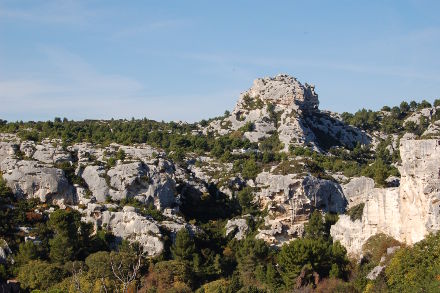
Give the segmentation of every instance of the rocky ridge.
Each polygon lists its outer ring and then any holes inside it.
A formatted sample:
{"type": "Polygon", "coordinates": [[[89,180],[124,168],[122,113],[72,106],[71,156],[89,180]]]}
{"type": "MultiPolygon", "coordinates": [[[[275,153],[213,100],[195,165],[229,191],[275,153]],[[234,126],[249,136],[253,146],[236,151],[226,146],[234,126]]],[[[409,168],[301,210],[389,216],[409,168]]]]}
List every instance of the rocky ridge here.
{"type": "MultiPolygon", "coordinates": [[[[105,147],[88,143],[78,143],[65,147],[60,140],[44,140],[40,143],[19,139],[16,135],[0,134],[0,172],[17,197],[38,198],[43,202],[64,208],[71,207],[81,212],[85,221],[93,223],[96,229],[100,228],[109,230],[117,237],[139,242],[150,256],[156,256],[164,250],[164,230],[172,236],[180,229],[185,228],[192,233],[204,233],[201,229],[185,221],[180,212],[182,201],[198,200],[213,192],[234,199],[239,191],[246,187],[253,188],[253,203],[262,211],[267,211],[261,219],[263,223],[258,229],[256,237],[278,247],[304,234],[304,226],[313,210],[342,214],[331,230],[333,239],[339,241],[354,255],[359,255],[366,240],[377,233],[385,233],[402,242],[412,244],[422,239],[428,233],[439,229],[439,192],[440,188],[438,163],[440,159],[438,140],[416,140],[414,135],[392,136],[391,153],[400,148],[402,163],[399,167],[401,175],[400,186],[389,188],[376,188],[373,179],[365,177],[349,178],[334,172],[325,172],[319,176],[299,168],[291,168],[286,172],[279,171],[285,163],[302,166],[307,158],[300,156],[279,161],[250,179],[236,173],[233,162],[225,162],[207,154],[186,154],[183,164],[176,164],[161,150],[146,144],[123,145],[111,144],[105,147]],[[164,218],[158,219],[142,214],[133,206],[122,204],[132,201],[158,209],[164,218]],[[348,208],[364,203],[362,220],[351,221],[349,215],[342,215],[348,208]],[[121,151],[125,157],[109,163],[121,151]]],[[[379,132],[369,133],[344,123],[340,115],[319,109],[319,101],[314,86],[302,84],[296,79],[285,74],[256,80],[249,90],[241,94],[234,110],[228,116],[214,120],[206,127],[199,126],[200,131],[217,137],[238,132],[255,144],[275,135],[281,140],[283,153],[297,147],[310,148],[322,154],[333,156],[328,150],[333,146],[352,148],[357,145],[370,145],[373,150],[388,136],[379,132]]],[[[250,217],[241,216],[227,221],[225,233],[242,240],[249,231],[248,221],[250,217]]],[[[431,109],[420,111],[409,117],[405,123],[420,121],[420,117],[432,118],[436,111],[431,109]]],[[[430,125],[424,134],[438,134],[435,122],[430,125]]],[[[399,178],[390,178],[390,184],[399,185],[399,178]]],[[[258,150],[242,150],[258,154],[258,150]]]]}

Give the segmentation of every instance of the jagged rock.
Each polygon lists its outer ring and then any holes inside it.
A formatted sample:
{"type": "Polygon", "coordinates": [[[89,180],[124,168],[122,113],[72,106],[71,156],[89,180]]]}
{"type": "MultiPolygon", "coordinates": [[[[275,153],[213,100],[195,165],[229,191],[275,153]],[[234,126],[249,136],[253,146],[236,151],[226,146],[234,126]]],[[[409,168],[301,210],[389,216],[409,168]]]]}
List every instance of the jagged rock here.
{"type": "Polygon", "coordinates": [[[48,167],[35,161],[7,158],[0,163],[0,169],[3,174],[3,178],[7,181],[7,184],[12,190],[17,197],[39,198],[43,202],[73,203],[74,201],[73,191],[67,180],[63,171],[59,169],[48,167]]]}
{"type": "Polygon", "coordinates": [[[440,185],[440,140],[400,140],[400,152],[402,160],[402,165],[399,169],[401,176],[400,186],[397,188],[375,189],[368,195],[363,212],[362,221],[352,222],[345,216],[340,217],[339,221],[331,228],[331,234],[334,240],[339,240],[347,249],[349,253],[356,256],[361,253],[362,245],[370,236],[380,233],[386,234],[401,242],[411,245],[423,239],[428,233],[440,230],[440,185]]]}
{"type": "Polygon", "coordinates": [[[32,158],[35,151],[35,142],[31,141],[23,141],[20,145],[20,151],[28,158],[32,158]]]}
{"type": "Polygon", "coordinates": [[[248,221],[244,218],[240,218],[236,219],[228,220],[226,226],[225,225],[226,232],[226,236],[227,236],[232,233],[236,233],[235,234],[234,238],[238,240],[244,239],[245,238],[249,228],[247,222],[248,221]]]}
{"type": "Polygon", "coordinates": [[[203,131],[206,133],[212,131],[222,135],[241,128],[249,123],[253,125],[252,130],[245,129],[244,136],[252,142],[258,142],[262,139],[271,136],[275,131],[284,146],[284,151],[288,151],[290,145],[299,146],[310,145],[319,151],[328,148],[333,145],[344,145],[353,148],[357,143],[366,144],[370,143],[371,139],[367,134],[343,123],[338,115],[330,112],[318,111],[319,100],[313,86],[307,84],[303,85],[294,78],[287,75],[277,75],[277,76],[264,78],[255,80],[253,86],[247,91],[241,94],[235,107],[230,115],[221,120],[215,120],[203,131]]]}
{"type": "Polygon", "coordinates": [[[389,177],[385,180],[387,187],[399,187],[400,183],[400,178],[395,176],[391,176],[389,177]]]}
{"type": "Polygon", "coordinates": [[[17,146],[14,142],[6,141],[0,141],[0,164],[4,159],[13,157],[17,148],[17,146]]]}
{"type": "Polygon", "coordinates": [[[91,192],[98,202],[104,202],[110,197],[109,188],[106,178],[106,174],[105,169],[101,166],[96,166],[90,165],[86,166],[81,175],[88,187],[91,192]]]}
{"type": "Polygon", "coordinates": [[[343,192],[348,201],[348,208],[350,208],[361,203],[365,202],[367,198],[369,193],[374,189],[375,184],[373,179],[366,177],[356,177],[352,179],[351,178],[350,182],[342,186],[343,192]]]}
{"type": "Polygon", "coordinates": [[[175,202],[175,197],[176,193],[175,182],[169,175],[172,169],[171,165],[163,160],[159,160],[157,167],[153,165],[146,165],[140,162],[136,162],[125,164],[119,164],[108,171],[107,175],[110,181],[110,195],[113,200],[120,200],[124,198],[133,197],[142,202],[154,204],[158,209],[163,209],[167,207],[171,207],[175,202]]]}
{"type": "Polygon", "coordinates": [[[171,239],[174,243],[177,232],[183,229],[186,229],[192,237],[203,232],[202,231],[199,227],[198,227],[194,225],[187,223],[183,218],[176,215],[172,215],[169,219],[161,222],[160,226],[170,232],[171,239]]]}
{"type": "Polygon", "coordinates": [[[75,187],[78,203],[79,204],[83,205],[87,205],[90,203],[94,202],[96,199],[90,195],[90,194],[87,189],[80,186],[73,186],[75,187]]]}
{"type": "Polygon", "coordinates": [[[318,179],[312,176],[307,176],[304,178],[297,178],[296,174],[282,175],[278,175],[267,172],[263,172],[258,175],[256,179],[256,187],[261,190],[256,194],[256,199],[261,209],[268,208],[269,214],[265,219],[265,228],[259,230],[257,237],[273,244],[280,245],[287,241],[302,236],[304,223],[306,223],[312,210],[317,209],[327,212],[340,213],[344,212],[347,204],[346,200],[340,187],[337,183],[328,180],[318,179]]]}
{"type": "MultiPolygon", "coordinates": [[[[72,159],[70,153],[63,150],[61,146],[54,146],[55,142],[46,141],[41,144],[35,145],[33,153],[30,157],[41,162],[49,164],[55,164],[60,162],[71,161],[72,159]]],[[[28,152],[30,154],[32,151],[29,144],[23,144],[23,150],[28,152]]]]}
{"type": "Polygon", "coordinates": [[[434,114],[435,116],[437,109],[436,107],[427,107],[429,108],[425,108],[418,110],[412,114],[407,118],[406,118],[404,122],[404,126],[409,122],[413,122],[416,124],[420,124],[420,120],[422,117],[427,119],[429,122],[432,118],[434,114]]]}
{"type": "Polygon", "coordinates": [[[136,212],[135,208],[129,206],[125,206],[122,211],[113,212],[104,209],[103,205],[90,204],[84,212],[83,221],[95,223],[95,227],[101,227],[110,231],[116,236],[133,242],[137,242],[141,245],[148,256],[157,256],[163,251],[164,245],[161,239],[162,237],[159,226],[156,221],[150,218],[142,216],[136,212]]]}
{"type": "Polygon", "coordinates": [[[12,255],[12,252],[7,243],[4,239],[0,239],[0,264],[4,264],[6,263],[9,256],[12,255]]]}
{"type": "Polygon", "coordinates": [[[378,276],[382,273],[385,268],[385,266],[379,265],[375,267],[367,274],[366,278],[370,280],[376,280],[378,276]]]}

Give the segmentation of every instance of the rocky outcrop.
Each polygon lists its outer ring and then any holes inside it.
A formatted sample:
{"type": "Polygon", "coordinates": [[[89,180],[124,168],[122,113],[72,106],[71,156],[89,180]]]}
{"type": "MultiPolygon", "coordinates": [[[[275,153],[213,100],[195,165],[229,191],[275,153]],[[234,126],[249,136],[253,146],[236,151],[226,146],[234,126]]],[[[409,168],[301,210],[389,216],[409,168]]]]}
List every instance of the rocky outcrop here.
{"type": "Polygon", "coordinates": [[[278,175],[267,172],[263,172],[256,177],[256,187],[261,190],[256,195],[256,199],[261,208],[267,207],[269,213],[265,220],[265,227],[259,230],[257,237],[275,245],[281,245],[285,242],[298,237],[302,237],[304,223],[307,222],[309,215],[315,208],[325,212],[340,213],[344,212],[347,204],[346,200],[339,185],[333,181],[318,179],[312,176],[301,177],[297,178],[296,174],[282,175],[278,175]]]}
{"type": "Polygon", "coordinates": [[[115,200],[132,197],[144,203],[149,203],[154,204],[157,208],[161,209],[172,206],[175,202],[176,190],[175,185],[175,181],[173,180],[169,171],[170,168],[164,160],[159,161],[163,164],[158,164],[158,166],[145,164],[140,162],[136,162],[125,164],[120,164],[110,169],[107,174],[110,179],[110,185],[112,189],[110,193],[111,198],[115,200]]]}
{"type": "Polygon", "coordinates": [[[300,83],[296,78],[286,75],[276,75],[278,76],[257,79],[249,90],[241,94],[235,107],[230,115],[221,120],[215,120],[203,131],[208,132],[216,132],[222,135],[241,128],[252,123],[252,129],[244,128],[244,137],[253,142],[257,142],[277,132],[286,152],[290,145],[298,146],[311,145],[317,150],[322,150],[328,148],[332,145],[342,145],[352,147],[357,143],[368,144],[371,140],[368,135],[354,128],[343,123],[341,118],[335,113],[318,111],[319,101],[314,86],[300,83]]]}
{"type": "Polygon", "coordinates": [[[22,143],[20,149],[25,152],[28,156],[40,162],[50,164],[54,164],[72,160],[71,154],[63,150],[63,148],[55,143],[50,141],[45,141],[40,144],[33,146],[28,143],[22,143]]]}
{"type": "Polygon", "coordinates": [[[348,209],[361,203],[365,203],[366,200],[369,194],[371,193],[375,186],[374,180],[370,178],[366,177],[356,177],[351,179],[349,183],[342,185],[343,192],[348,201],[348,209]]]}
{"type": "Polygon", "coordinates": [[[105,202],[110,197],[109,188],[106,178],[106,173],[105,168],[101,166],[96,166],[90,165],[86,166],[81,175],[87,185],[88,188],[92,193],[95,198],[97,202],[105,202]]]}
{"type": "Polygon", "coordinates": [[[360,255],[363,243],[371,236],[380,233],[386,234],[401,242],[411,245],[423,239],[428,233],[440,230],[440,171],[439,167],[440,159],[440,142],[436,140],[400,140],[400,152],[403,164],[400,168],[401,179],[399,188],[374,189],[368,194],[362,216],[362,221],[351,222],[348,216],[341,216],[339,220],[331,229],[331,234],[334,240],[340,241],[347,249],[351,255],[360,255]]]}
{"type": "Polygon", "coordinates": [[[236,219],[228,220],[226,225],[225,228],[226,232],[226,236],[231,235],[229,234],[234,233],[234,238],[238,240],[241,240],[245,238],[247,233],[249,229],[246,218],[238,218],[236,219]]]}
{"type": "Polygon", "coordinates": [[[6,158],[0,164],[0,169],[7,184],[12,190],[17,197],[39,198],[43,202],[74,203],[74,196],[72,186],[70,186],[63,171],[59,169],[40,164],[36,161],[24,160],[19,160],[11,158],[6,158]]]}
{"type": "Polygon", "coordinates": [[[12,252],[7,243],[5,240],[0,238],[0,264],[5,264],[8,260],[8,259],[12,254],[12,252]]]}
{"type": "Polygon", "coordinates": [[[94,204],[90,204],[84,212],[83,221],[94,223],[95,227],[101,227],[111,232],[116,236],[134,242],[138,242],[143,247],[148,256],[154,256],[158,255],[163,251],[164,245],[161,239],[162,235],[158,223],[151,218],[146,217],[139,215],[134,207],[125,206],[122,211],[113,212],[105,209],[105,206],[94,204]]]}

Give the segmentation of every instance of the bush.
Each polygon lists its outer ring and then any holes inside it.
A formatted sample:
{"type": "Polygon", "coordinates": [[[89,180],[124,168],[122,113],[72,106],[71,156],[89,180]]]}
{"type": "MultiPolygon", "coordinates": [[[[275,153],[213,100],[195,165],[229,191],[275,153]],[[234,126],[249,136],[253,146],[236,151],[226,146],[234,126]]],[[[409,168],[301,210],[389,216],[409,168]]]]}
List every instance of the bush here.
{"type": "Polygon", "coordinates": [[[180,289],[177,292],[191,292],[192,276],[191,278],[192,273],[187,263],[174,260],[169,261],[165,261],[159,262],[153,266],[150,267],[148,275],[145,280],[144,286],[139,292],[176,292],[174,289],[180,289]]]}
{"type": "Polygon", "coordinates": [[[428,235],[424,240],[417,243],[412,247],[400,249],[391,260],[385,271],[387,282],[391,292],[439,292],[440,284],[440,233],[428,235]]]}
{"type": "Polygon", "coordinates": [[[33,260],[19,268],[18,279],[20,282],[22,288],[31,290],[38,289],[45,290],[58,283],[66,277],[67,273],[62,266],[38,260],[33,260]]]}
{"type": "Polygon", "coordinates": [[[255,206],[253,203],[254,196],[252,187],[246,187],[237,193],[237,197],[242,211],[242,214],[246,214],[248,213],[255,212],[255,206]]]}
{"type": "Polygon", "coordinates": [[[365,204],[366,203],[361,203],[359,204],[354,206],[347,211],[347,213],[350,217],[351,221],[362,220],[363,211],[365,204]]]}

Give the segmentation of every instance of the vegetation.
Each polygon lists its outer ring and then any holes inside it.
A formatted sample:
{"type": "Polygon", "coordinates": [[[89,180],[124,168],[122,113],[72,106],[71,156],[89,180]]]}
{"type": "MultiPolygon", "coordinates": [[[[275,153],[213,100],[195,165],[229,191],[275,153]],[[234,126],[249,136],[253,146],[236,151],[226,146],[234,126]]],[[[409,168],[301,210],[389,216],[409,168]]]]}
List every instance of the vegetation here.
{"type": "MultiPolygon", "coordinates": [[[[14,253],[0,265],[0,281],[16,278],[24,291],[41,290],[49,292],[214,292],[291,292],[296,289],[318,292],[435,292],[440,290],[440,235],[431,235],[412,247],[404,247],[392,238],[379,234],[369,239],[364,247],[364,258],[359,262],[349,259],[345,249],[330,237],[330,227],[337,220],[337,216],[314,211],[304,229],[304,237],[288,242],[279,249],[255,237],[268,213],[258,206],[257,189],[251,183],[262,170],[270,170],[275,174],[313,175],[318,178],[334,180],[333,174],[340,174],[350,177],[363,175],[373,178],[377,186],[385,186],[387,177],[400,175],[394,164],[400,161],[398,150],[393,148],[393,141],[407,131],[421,137],[431,121],[425,119],[404,123],[405,119],[421,109],[431,106],[427,101],[419,102],[403,102],[397,107],[384,107],[381,111],[361,110],[353,114],[344,113],[342,117],[346,123],[367,131],[382,131],[390,136],[379,143],[373,152],[370,147],[359,144],[349,149],[317,129],[312,129],[326,153],[315,152],[310,146],[291,147],[287,153],[276,132],[254,144],[243,137],[244,132],[254,131],[255,125],[248,122],[239,130],[220,136],[211,133],[201,134],[197,124],[184,124],[157,122],[149,120],[71,121],[59,118],[45,122],[12,122],[0,121],[0,132],[16,133],[20,138],[39,141],[45,138],[61,139],[62,147],[78,142],[91,142],[105,146],[113,142],[121,144],[146,143],[165,151],[172,160],[184,166],[196,155],[209,155],[217,162],[230,163],[233,169],[218,175],[220,184],[210,183],[203,194],[180,181],[176,190],[181,196],[180,212],[186,221],[201,228],[204,233],[195,233],[189,228],[174,233],[163,228],[164,251],[159,257],[147,258],[138,244],[121,241],[105,230],[94,231],[92,226],[81,221],[81,215],[76,210],[53,207],[35,200],[17,199],[0,176],[0,224],[1,246],[7,243],[14,253]],[[239,216],[246,218],[249,230],[245,238],[239,241],[224,231],[227,220],[239,216]],[[239,174],[242,181],[248,183],[233,188],[231,197],[221,193],[221,186],[231,174],[239,174]],[[365,276],[382,261],[387,264],[386,270],[373,282],[365,276]],[[16,227],[29,227],[31,237],[25,241],[25,234],[16,227]],[[402,246],[395,255],[387,255],[387,248],[402,246]]],[[[133,205],[140,214],[161,222],[168,219],[152,205],[146,205],[132,198],[115,202],[120,206],[133,205]]],[[[244,95],[243,99],[247,110],[267,107],[270,123],[279,124],[281,115],[272,104],[244,95]]],[[[55,166],[64,171],[69,183],[87,186],[75,172],[78,164],[60,163],[55,166]]],[[[129,161],[122,148],[100,164],[108,168],[115,166],[118,161],[129,161]]],[[[359,204],[346,212],[352,220],[361,220],[365,204],[359,204]]],[[[440,106],[440,100],[435,100],[433,106],[440,106]]],[[[210,121],[202,121],[199,125],[206,126],[210,121]]],[[[440,114],[431,119],[440,119],[440,114]]]]}

